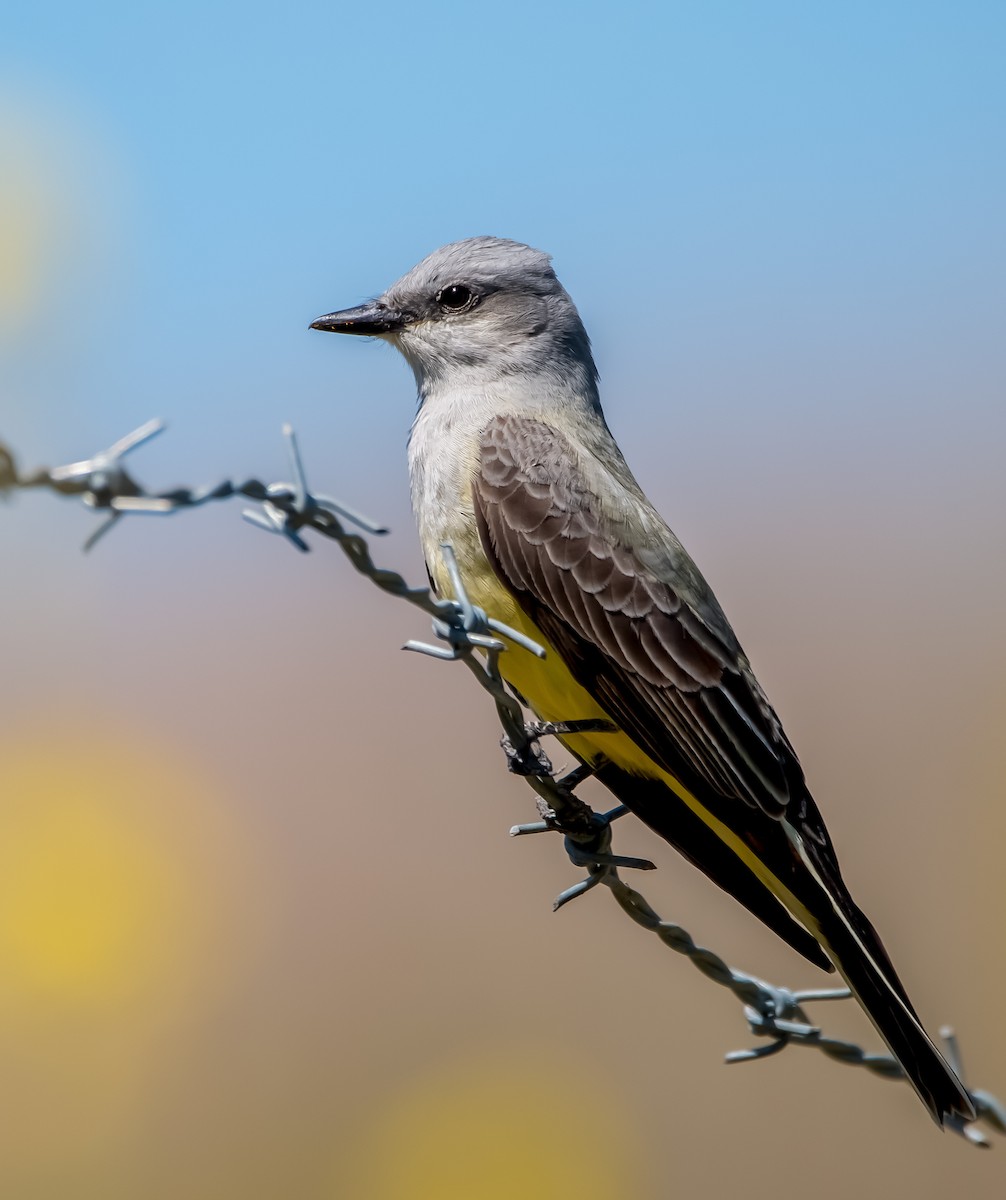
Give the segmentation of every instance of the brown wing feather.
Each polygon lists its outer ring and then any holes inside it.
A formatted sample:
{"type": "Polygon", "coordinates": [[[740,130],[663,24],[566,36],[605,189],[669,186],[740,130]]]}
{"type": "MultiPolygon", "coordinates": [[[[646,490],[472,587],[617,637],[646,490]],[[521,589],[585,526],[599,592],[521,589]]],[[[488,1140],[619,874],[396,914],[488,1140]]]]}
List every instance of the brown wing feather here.
{"type": "Polygon", "coordinates": [[[602,509],[574,467],[575,457],[562,435],[540,422],[511,416],[494,418],[483,433],[480,470],[473,485],[477,514],[490,552],[506,581],[550,637],[567,646],[574,674],[585,679],[614,720],[661,766],[687,786],[736,800],[776,818],[786,811],[794,791],[803,791],[803,776],[795,756],[732,635],[718,631],[682,599],[675,587],[645,566],[638,552],[603,525],[602,509]]]}
{"type": "MultiPolygon", "coordinates": [[[[500,577],[580,683],[590,691],[617,726],[751,848],[779,880],[814,913],[828,915],[834,902],[872,945],[875,957],[889,963],[877,936],[848,895],[827,829],[807,788],[796,756],[711,593],[703,595],[703,614],[681,594],[705,586],[688,560],[683,560],[681,588],[645,564],[664,547],[632,547],[616,528],[605,528],[601,505],[577,470],[575,453],[563,435],[541,422],[515,416],[497,416],[483,433],[480,468],[473,483],[475,513],[483,546],[500,577]],[[830,897],[822,911],[822,893],[779,823],[782,816],[798,830],[830,897]]],[[[651,796],[622,799],[651,826],[746,903],[728,870],[710,860],[709,845],[688,838],[677,798],[670,791],[663,807],[651,796]]],[[[890,985],[908,1002],[892,967],[890,985]]]]}

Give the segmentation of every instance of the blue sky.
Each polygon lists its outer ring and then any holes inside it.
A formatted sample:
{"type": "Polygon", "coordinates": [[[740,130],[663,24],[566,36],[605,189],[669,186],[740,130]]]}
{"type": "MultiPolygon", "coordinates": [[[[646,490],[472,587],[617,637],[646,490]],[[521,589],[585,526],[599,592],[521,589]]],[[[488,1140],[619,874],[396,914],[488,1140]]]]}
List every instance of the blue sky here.
{"type": "MultiPolygon", "coordinates": [[[[1004,8],[994,4],[928,4],[318,5],[284,8],[264,4],[80,5],[58,2],[7,13],[2,51],[10,103],[66,123],[63,138],[94,138],[113,181],[105,198],[118,234],[115,323],[116,385],[149,383],[149,360],[158,360],[154,388],[193,392],[192,361],[225,378],[239,360],[252,360],[273,386],[295,366],[316,387],[335,350],[306,341],[306,318],[379,288],[440,242],[475,233],[506,233],[548,249],[605,349],[677,340],[673,323],[732,322],[734,340],[777,319],[799,341],[858,324],[857,309],[883,307],[889,336],[909,336],[941,303],[934,284],[955,289],[972,319],[1001,276],[1006,155],[1002,154],[1004,8]]],[[[61,304],[86,305],[103,281],[100,269],[59,293],[61,304]]],[[[84,165],[83,193],[96,188],[84,165]]]]}
{"type": "Polygon", "coordinates": [[[898,437],[908,410],[931,409],[933,380],[987,417],[999,368],[1006,260],[1001,215],[1006,208],[1002,53],[1006,11],[1000,4],[701,4],[316,5],[284,8],[263,4],[23,5],[6,17],[2,55],[9,125],[23,122],[77,215],[76,237],[91,250],[57,263],[14,378],[23,401],[7,426],[44,452],[76,454],[99,427],[101,439],[155,411],[212,439],[240,428],[255,440],[290,415],[329,444],[335,436],[377,438],[408,424],[410,379],[385,351],[306,333],[311,318],[379,290],[438,243],[477,233],[509,235],[550,250],[592,333],[615,427],[654,430],[673,418],[702,440],[736,421],[739,457],[754,439],[844,435],[836,423],[882,412],[898,437]]]}

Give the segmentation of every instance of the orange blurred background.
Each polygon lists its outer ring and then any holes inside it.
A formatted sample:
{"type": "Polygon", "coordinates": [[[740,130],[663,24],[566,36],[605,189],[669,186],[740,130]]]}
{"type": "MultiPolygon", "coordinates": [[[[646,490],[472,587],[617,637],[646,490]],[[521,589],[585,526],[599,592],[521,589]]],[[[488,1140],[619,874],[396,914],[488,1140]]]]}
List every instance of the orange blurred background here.
{"type": "MultiPolygon", "coordinates": [[[[986,1155],[935,1131],[909,1090],[794,1049],[766,1063],[724,1067],[724,1052],[751,1044],[737,1003],[634,927],[599,890],[552,916],[551,898],[577,878],[556,837],[508,839],[510,825],[535,818],[531,792],[504,769],[494,713],[462,668],[397,652],[426,622],[358,577],[333,545],[305,557],[241,524],[237,501],[167,518],[129,518],[87,557],[78,551],[96,518],[67,499],[25,492],[0,505],[0,765],[0,1194],[14,1198],[468,1200],[692,1196],[1001,1195],[1005,1144],[986,1155]]],[[[393,227],[389,198],[401,175],[349,120],[305,133],[292,109],[235,127],[235,174],[200,141],[200,97],[180,116],[171,99],[209,84],[217,59],[154,54],[145,85],[141,49],[161,33],[128,26],[122,95],[98,80],[101,55],[86,42],[70,72],[73,23],[33,43],[22,20],[20,77],[3,102],[0,195],[0,432],[28,468],[81,458],[157,414],[173,429],[129,462],[148,487],[287,475],[279,425],[295,421],[313,483],[393,526],[374,557],[423,581],[408,507],[403,446],[412,382],[384,350],[306,334],[312,317],[380,289],[438,242],[480,231],[514,234],[552,250],[595,339],[610,421],[640,479],[711,579],[797,748],[837,843],[851,889],[879,926],[927,1024],[957,1026],[971,1083],[1006,1096],[1006,1050],[1001,1013],[1006,682],[1001,210],[1002,182],[974,147],[941,200],[917,196],[911,165],[931,161],[976,114],[995,125],[973,56],[989,30],[947,50],[952,79],[978,81],[941,110],[897,108],[904,171],[876,181],[876,158],[855,158],[859,118],[832,126],[846,200],[803,210],[803,227],[788,226],[782,199],[817,153],[786,125],[803,93],[778,81],[764,131],[791,174],[755,173],[766,207],[736,220],[724,199],[701,220],[634,240],[627,214],[588,197],[572,225],[535,195],[459,199],[435,162],[414,187],[434,197],[393,227]],[[295,152],[337,162],[336,211],[290,167],[295,152]],[[289,152],[265,202],[246,172],[289,152]],[[361,227],[372,201],[388,222],[361,227]]],[[[637,882],[656,908],[739,967],[791,987],[828,983],[635,822],[617,827],[616,850],[655,858],[660,871],[637,882]]],[[[326,91],[310,28],[244,30],[232,58],[224,6],[203,35],[252,106],[273,55],[326,91]]],[[[356,13],[326,45],[356,86],[433,54],[439,31],[393,9],[400,31],[382,46],[356,13]]],[[[829,36],[794,17],[793,44],[757,43],[765,63],[794,62],[829,36]]],[[[876,1047],[874,1032],[852,1004],[814,1010],[826,1030],[876,1047]]],[[[720,61],[679,11],[667,29],[675,56],[720,61]]],[[[739,86],[707,120],[725,136],[745,97],[739,86]]],[[[493,31],[474,20],[442,32],[470,51],[493,31]]],[[[857,51],[818,62],[837,96],[857,51]]],[[[618,165],[617,116],[596,149],[602,166],[618,165]]],[[[503,39],[516,45],[531,11],[516,7],[503,39]]],[[[668,110],[689,127],[696,115],[669,92],[668,110]]],[[[560,23],[545,31],[564,71],[560,23]]],[[[872,66],[899,61],[893,40],[872,66]]],[[[901,63],[921,99],[929,84],[901,63]]],[[[409,131],[385,126],[403,154],[409,131]]]]}

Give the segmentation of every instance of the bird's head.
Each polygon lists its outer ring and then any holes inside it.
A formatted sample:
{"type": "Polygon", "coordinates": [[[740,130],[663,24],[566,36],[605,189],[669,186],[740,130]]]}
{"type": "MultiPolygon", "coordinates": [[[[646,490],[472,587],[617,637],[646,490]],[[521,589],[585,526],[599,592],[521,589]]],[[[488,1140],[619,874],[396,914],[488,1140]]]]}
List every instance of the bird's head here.
{"type": "Polygon", "coordinates": [[[485,236],[453,243],[434,251],[373,301],[317,318],[311,329],[378,337],[396,346],[411,365],[422,397],[441,385],[449,387],[519,375],[554,374],[593,392],[596,376],[588,338],[574,304],[557,279],[547,255],[522,243],[485,236]]]}

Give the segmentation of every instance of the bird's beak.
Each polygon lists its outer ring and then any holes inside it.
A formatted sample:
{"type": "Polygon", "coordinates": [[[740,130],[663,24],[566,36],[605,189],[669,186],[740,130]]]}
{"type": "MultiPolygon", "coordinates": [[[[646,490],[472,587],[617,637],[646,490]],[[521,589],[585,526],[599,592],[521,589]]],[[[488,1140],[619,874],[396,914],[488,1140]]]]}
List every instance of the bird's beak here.
{"type": "Polygon", "coordinates": [[[381,301],[372,301],[358,306],[324,315],[313,321],[309,328],[323,331],[366,336],[376,336],[397,332],[403,329],[407,323],[407,316],[381,301]]]}

